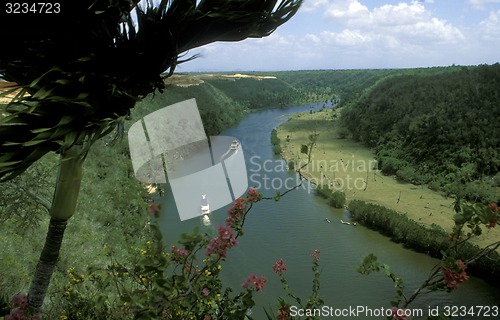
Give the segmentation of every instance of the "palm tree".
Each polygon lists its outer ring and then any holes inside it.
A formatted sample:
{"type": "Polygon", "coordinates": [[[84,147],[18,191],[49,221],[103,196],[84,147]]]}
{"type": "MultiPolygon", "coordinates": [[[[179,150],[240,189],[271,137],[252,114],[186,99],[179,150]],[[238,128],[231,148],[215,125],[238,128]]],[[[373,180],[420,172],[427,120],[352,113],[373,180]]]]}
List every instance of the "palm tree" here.
{"type": "Polygon", "coordinates": [[[33,277],[28,296],[30,306],[39,313],[58,257],[67,222],[75,212],[85,156],[94,142],[113,131],[120,132],[122,122],[129,114],[136,102],[150,93],[164,88],[163,74],[171,75],[178,64],[192,59],[181,60],[184,52],[217,41],[238,41],[251,37],[266,37],[296,13],[303,0],[162,0],[155,4],[149,1],[144,5],[139,4],[140,0],[81,0],[71,2],[71,8],[65,6],[59,15],[54,15],[34,30],[17,21],[10,30],[2,35],[2,42],[9,44],[0,50],[0,76],[15,84],[10,92],[20,90],[8,105],[0,106],[0,181],[6,181],[19,175],[49,151],[60,154],[59,172],[50,211],[50,221],[45,243],[33,277]]]}

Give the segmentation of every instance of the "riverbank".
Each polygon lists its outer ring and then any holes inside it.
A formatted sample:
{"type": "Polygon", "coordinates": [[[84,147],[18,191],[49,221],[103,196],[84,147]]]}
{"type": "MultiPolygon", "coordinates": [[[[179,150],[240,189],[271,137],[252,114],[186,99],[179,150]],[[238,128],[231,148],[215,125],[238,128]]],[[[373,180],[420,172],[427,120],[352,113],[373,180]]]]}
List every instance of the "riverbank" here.
{"type": "MultiPolygon", "coordinates": [[[[294,115],[286,122],[277,128],[278,136],[281,140],[282,156],[287,161],[294,160],[300,162],[306,162],[306,155],[300,153],[301,146],[308,143],[310,134],[315,133],[319,134],[312,155],[310,164],[303,169],[305,177],[313,181],[329,185],[331,189],[344,191],[348,202],[355,199],[382,206],[402,214],[424,226],[431,228],[440,227],[449,233],[453,225],[453,199],[445,197],[439,193],[422,186],[399,182],[394,177],[382,175],[376,168],[376,161],[373,152],[362,145],[349,139],[342,139],[333,113],[337,113],[336,118],[338,120],[340,110],[328,109],[312,113],[303,113],[294,115]]],[[[500,228],[495,229],[485,230],[482,236],[474,239],[473,243],[481,247],[500,239],[500,228]]]]}

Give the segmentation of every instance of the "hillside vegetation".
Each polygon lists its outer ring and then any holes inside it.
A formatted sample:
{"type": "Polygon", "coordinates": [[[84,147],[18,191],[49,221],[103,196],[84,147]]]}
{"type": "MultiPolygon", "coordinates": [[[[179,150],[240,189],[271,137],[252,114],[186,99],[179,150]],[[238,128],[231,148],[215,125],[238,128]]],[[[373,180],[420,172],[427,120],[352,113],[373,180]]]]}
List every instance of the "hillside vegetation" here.
{"type": "Polygon", "coordinates": [[[258,109],[282,107],[318,102],[333,104],[335,100],[341,97],[355,96],[365,88],[367,88],[388,75],[409,72],[404,70],[330,70],[326,71],[289,71],[270,73],[254,73],[229,75],[225,74],[180,74],[166,80],[167,86],[165,93],[157,95],[146,103],[156,109],[191,98],[196,98],[207,134],[216,134],[226,128],[235,124],[247,113],[258,109]]]}
{"type": "Polygon", "coordinates": [[[471,201],[497,202],[500,198],[497,189],[500,185],[500,136],[498,124],[500,117],[500,63],[488,66],[452,68],[445,73],[427,73],[393,76],[378,82],[357,99],[350,102],[342,112],[341,120],[344,127],[351,133],[353,138],[375,149],[383,173],[397,176],[400,180],[420,184],[427,184],[434,189],[438,189],[471,201]]]}
{"type": "Polygon", "coordinates": [[[167,103],[174,101],[196,97],[199,105],[202,104],[206,107],[204,112],[210,109],[217,114],[222,107],[226,113],[230,104],[229,113],[235,110],[246,110],[282,107],[318,102],[332,103],[337,99],[341,98],[341,103],[345,104],[358,98],[363,92],[384,79],[400,75],[437,74],[449,73],[459,69],[459,67],[449,67],[445,68],[395,69],[363,70],[328,70],[268,72],[240,74],[224,74],[220,73],[210,74],[177,74],[165,80],[168,86],[162,97],[163,101],[167,103]]]}

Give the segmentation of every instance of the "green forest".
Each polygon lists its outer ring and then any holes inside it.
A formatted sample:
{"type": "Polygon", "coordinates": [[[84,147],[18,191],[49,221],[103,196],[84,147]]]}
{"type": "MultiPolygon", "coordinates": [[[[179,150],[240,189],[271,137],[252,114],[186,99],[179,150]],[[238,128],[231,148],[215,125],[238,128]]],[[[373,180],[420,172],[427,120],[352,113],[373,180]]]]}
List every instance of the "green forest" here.
{"type": "Polygon", "coordinates": [[[180,86],[174,83],[167,82],[166,94],[157,95],[151,102],[158,108],[190,98],[196,97],[207,134],[215,134],[237,123],[244,115],[253,110],[301,105],[318,102],[322,102],[329,106],[339,101],[341,105],[358,98],[363,91],[373,86],[384,78],[405,74],[418,74],[443,73],[455,69],[453,66],[448,68],[404,69],[353,70],[282,71],[278,72],[248,72],[249,78],[241,77],[229,77],[225,74],[219,73],[207,75],[203,74],[182,74],[184,78],[198,78],[202,80],[199,84],[187,86],[180,86]],[[251,76],[266,76],[271,77],[265,79],[251,78],[251,76]]]}
{"type": "Polygon", "coordinates": [[[474,202],[498,202],[500,198],[497,190],[500,185],[500,136],[498,124],[500,117],[500,64],[471,67],[454,67],[440,73],[433,72],[392,76],[378,82],[358,97],[347,102],[341,117],[341,123],[355,139],[376,150],[380,168],[384,174],[396,175],[399,180],[418,184],[427,184],[430,188],[474,202]]]}
{"type": "Polygon", "coordinates": [[[178,85],[175,80],[167,81],[166,94],[157,94],[152,98],[146,98],[145,103],[149,105],[148,109],[157,109],[178,102],[195,97],[200,110],[205,129],[208,135],[216,134],[229,127],[236,124],[244,115],[255,110],[270,108],[275,108],[319,102],[330,106],[338,99],[347,100],[343,97],[357,97],[362,90],[373,85],[378,81],[390,75],[412,72],[418,72],[413,69],[404,70],[392,69],[384,70],[335,70],[313,71],[286,71],[270,73],[246,73],[251,77],[229,77],[225,74],[186,74],[180,75],[181,79],[201,79],[198,84],[186,86],[178,85]],[[258,75],[272,77],[263,79],[251,78],[258,75]]]}

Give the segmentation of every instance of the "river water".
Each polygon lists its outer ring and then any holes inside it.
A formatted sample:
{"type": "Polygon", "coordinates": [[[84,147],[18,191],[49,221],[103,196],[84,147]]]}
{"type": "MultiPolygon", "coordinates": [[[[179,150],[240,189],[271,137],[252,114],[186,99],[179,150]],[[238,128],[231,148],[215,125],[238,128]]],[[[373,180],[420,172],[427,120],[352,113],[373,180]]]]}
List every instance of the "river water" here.
{"type": "MultiPolygon", "coordinates": [[[[294,293],[305,300],[312,288],[311,251],[320,249],[321,286],[320,293],[325,305],[332,310],[364,308],[376,312],[382,308],[390,308],[390,301],[396,296],[392,281],[381,272],[365,276],[358,274],[356,269],[366,255],[373,253],[383,262],[391,266],[391,271],[404,278],[408,295],[421,284],[438,260],[406,249],[375,232],[360,226],[352,226],[339,223],[340,219],[348,220],[344,210],[334,209],[313,194],[308,183],[304,182],[303,186],[287,194],[279,201],[268,200],[257,203],[249,214],[245,223],[245,235],[239,239],[239,245],[231,250],[220,274],[228,285],[239,291],[248,274],[264,275],[267,279],[266,290],[254,294],[257,304],[253,311],[253,318],[265,319],[263,306],[276,312],[277,296],[285,296],[280,284],[278,276],[273,273],[272,266],[281,257],[288,266],[285,274],[294,293]],[[325,222],[327,217],[332,223],[325,222]]],[[[295,173],[286,172],[282,162],[271,150],[270,131],[286,120],[289,114],[320,108],[322,103],[281,109],[264,110],[248,115],[235,127],[224,131],[221,135],[236,137],[240,140],[245,156],[250,186],[259,186],[264,195],[271,197],[276,193],[270,187],[277,188],[294,185],[297,178],[295,173]]],[[[444,311],[446,307],[500,306],[500,289],[491,286],[479,279],[472,278],[452,293],[436,293],[420,296],[408,307],[415,312],[421,311],[424,316],[415,319],[425,319],[430,309],[444,311]]],[[[180,222],[172,193],[167,186],[167,191],[162,200],[163,208],[161,228],[167,242],[171,243],[179,238],[181,233],[192,231],[195,226],[205,227],[198,218],[180,222]]],[[[381,316],[373,316],[363,312],[339,317],[320,317],[324,319],[334,318],[343,319],[386,319],[381,316]]],[[[212,228],[218,224],[223,224],[228,206],[212,213],[212,228]]],[[[482,319],[477,314],[458,317],[454,319],[482,319]]],[[[498,319],[491,316],[484,319],[498,319]]],[[[288,303],[295,304],[288,298],[288,303]]]]}

